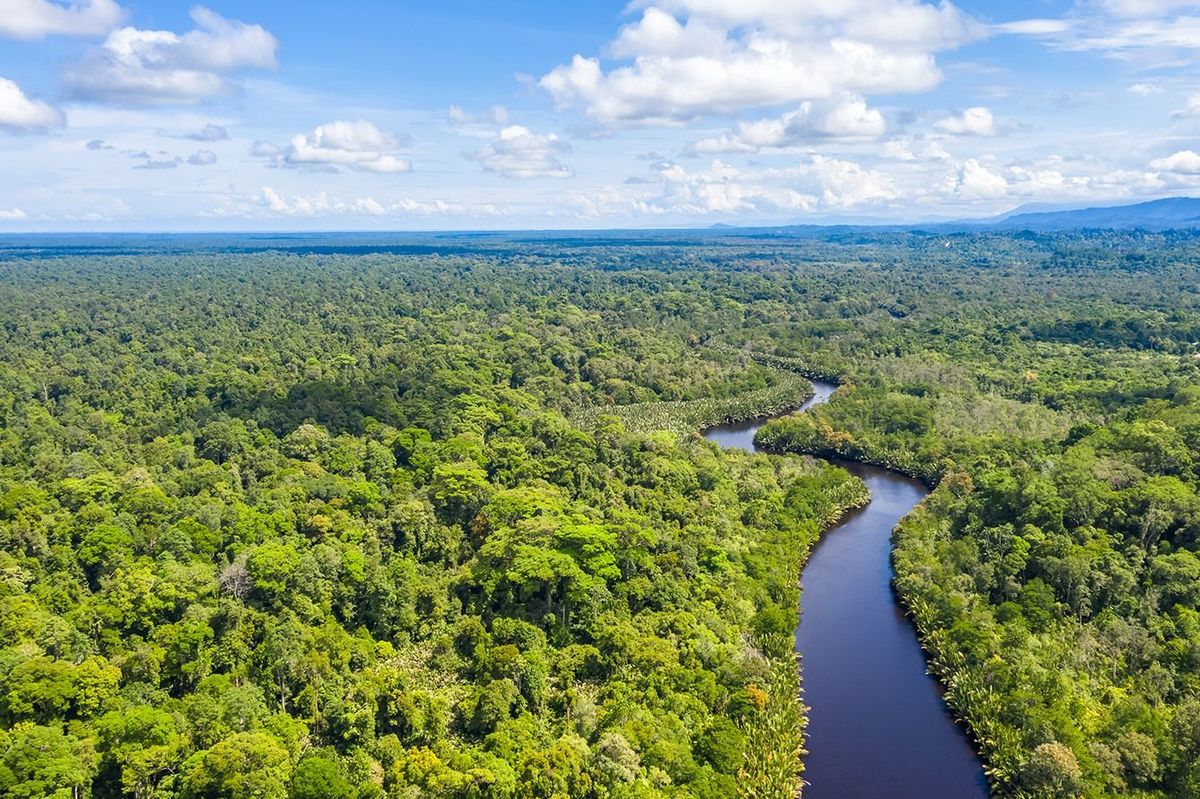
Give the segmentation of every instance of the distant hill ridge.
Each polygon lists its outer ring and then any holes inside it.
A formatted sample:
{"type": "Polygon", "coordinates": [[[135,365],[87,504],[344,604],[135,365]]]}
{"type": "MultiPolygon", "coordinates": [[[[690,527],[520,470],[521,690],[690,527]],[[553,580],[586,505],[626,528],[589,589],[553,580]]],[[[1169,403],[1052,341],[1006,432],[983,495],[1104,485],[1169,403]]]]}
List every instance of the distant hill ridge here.
{"type": "Polygon", "coordinates": [[[1092,228],[1131,229],[1135,228],[1159,230],[1200,226],[1200,198],[1179,197],[1156,200],[1129,205],[1035,212],[1024,212],[1020,209],[997,218],[979,222],[981,226],[1002,229],[1056,230],[1092,228]]]}

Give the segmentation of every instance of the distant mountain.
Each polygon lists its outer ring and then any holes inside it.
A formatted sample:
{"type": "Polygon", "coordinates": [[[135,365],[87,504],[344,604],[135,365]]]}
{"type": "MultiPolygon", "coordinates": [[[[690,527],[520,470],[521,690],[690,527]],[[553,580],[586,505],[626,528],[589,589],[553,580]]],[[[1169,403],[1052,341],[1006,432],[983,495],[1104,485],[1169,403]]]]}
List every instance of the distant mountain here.
{"type": "Polygon", "coordinates": [[[1002,229],[1023,229],[1039,231],[1065,230],[1086,228],[1163,230],[1173,228],[1200,227],[1200,198],[1179,197],[1162,199],[1129,205],[1075,209],[1035,211],[1023,207],[995,219],[979,221],[980,226],[1002,229]]]}

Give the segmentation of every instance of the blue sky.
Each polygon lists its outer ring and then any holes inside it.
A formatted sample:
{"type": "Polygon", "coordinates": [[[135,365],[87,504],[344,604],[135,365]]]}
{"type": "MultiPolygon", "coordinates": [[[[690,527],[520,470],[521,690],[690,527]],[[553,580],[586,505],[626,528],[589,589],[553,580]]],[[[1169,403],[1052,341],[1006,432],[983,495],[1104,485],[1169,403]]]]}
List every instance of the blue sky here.
{"type": "Polygon", "coordinates": [[[1200,182],[1200,3],[1175,0],[1112,0],[928,3],[911,0],[636,0],[630,4],[599,2],[292,2],[211,0],[203,5],[147,0],[0,0],[0,231],[583,228],[879,220],[911,221],[986,216],[1025,204],[1108,203],[1196,193],[1200,182]]]}

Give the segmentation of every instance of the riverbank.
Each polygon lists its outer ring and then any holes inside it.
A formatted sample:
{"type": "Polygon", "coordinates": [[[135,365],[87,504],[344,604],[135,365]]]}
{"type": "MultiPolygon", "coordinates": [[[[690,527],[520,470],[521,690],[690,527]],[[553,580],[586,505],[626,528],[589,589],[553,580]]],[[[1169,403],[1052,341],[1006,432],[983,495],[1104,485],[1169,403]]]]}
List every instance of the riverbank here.
{"type": "Polygon", "coordinates": [[[700,430],[728,423],[767,418],[793,410],[809,401],[813,395],[812,383],[802,375],[779,368],[776,385],[727,398],[705,398],[697,400],[635,403],[617,406],[595,406],[581,411],[572,419],[576,424],[589,429],[596,427],[602,416],[615,416],[628,432],[643,433],[668,431],[683,439],[700,430]]]}
{"type": "Polygon", "coordinates": [[[936,680],[948,712],[962,728],[984,766],[990,787],[995,777],[1008,775],[1016,769],[1013,753],[1005,751],[1008,742],[1001,731],[979,727],[979,719],[987,719],[990,715],[971,712],[980,703],[995,702],[996,696],[977,675],[964,669],[962,656],[948,645],[938,627],[929,601],[920,594],[897,555],[906,545],[919,547],[929,534],[928,528],[933,520],[926,506],[941,485],[944,491],[943,478],[952,473],[952,464],[945,462],[919,464],[913,454],[877,451],[849,439],[826,425],[816,423],[813,418],[793,414],[772,419],[757,431],[754,444],[759,450],[783,454],[803,454],[836,462],[845,461],[900,474],[920,482],[925,488],[924,496],[895,525],[890,538],[889,560],[892,594],[896,605],[914,629],[929,672],[936,680]]]}
{"type": "MultiPolygon", "coordinates": [[[[803,668],[804,701],[809,708],[804,767],[807,797],[846,799],[903,796],[987,797],[986,780],[974,748],[954,722],[941,699],[940,685],[926,673],[925,655],[914,626],[902,612],[892,585],[891,534],[897,523],[923,500],[927,492],[920,483],[874,466],[853,465],[851,469],[871,486],[871,501],[859,510],[845,509],[802,559],[801,622],[795,631],[795,643],[803,668]]],[[[754,438],[763,421],[706,430],[705,437],[742,450],[763,451],[754,438]]],[[[813,389],[823,402],[837,387],[818,383],[813,389]]]]}

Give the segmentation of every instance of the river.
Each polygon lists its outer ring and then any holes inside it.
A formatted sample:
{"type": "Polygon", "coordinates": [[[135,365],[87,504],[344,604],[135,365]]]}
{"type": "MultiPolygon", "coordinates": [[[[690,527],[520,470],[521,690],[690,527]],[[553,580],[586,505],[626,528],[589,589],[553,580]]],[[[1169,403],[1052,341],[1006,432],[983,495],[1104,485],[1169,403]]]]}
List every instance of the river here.
{"type": "MultiPolygon", "coordinates": [[[[921,483],[885,469],[858,464],[840,463],[865,481],[872,495],[868,505],[847,515],[821,538],[803,570],[800,616],[794,638],[801,658],[805,704],[809,706],[804,799],[987,799],[988,791],[981,763],[964,730],[953,722],[935,679],[927,674],[925,659],[912,624],[901,611],[892,588],[891,533],[896,525],[927,493],[921,483]]],[[[724,447],[758,451],[752,440],[763,419],[705,429],[704,437],[724,447]]],[[[837,386],[814,381],[815,394],[800,410],[827,400],[837,386]]]]}

